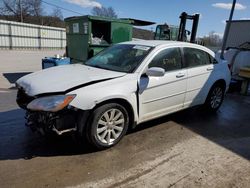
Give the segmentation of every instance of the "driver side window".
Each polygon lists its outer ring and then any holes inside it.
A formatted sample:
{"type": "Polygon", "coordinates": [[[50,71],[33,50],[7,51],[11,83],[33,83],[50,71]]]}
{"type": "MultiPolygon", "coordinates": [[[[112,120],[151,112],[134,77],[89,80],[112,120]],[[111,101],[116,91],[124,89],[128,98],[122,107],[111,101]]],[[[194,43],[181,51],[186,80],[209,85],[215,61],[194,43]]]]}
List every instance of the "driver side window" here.
{"type": "Polygon", "coordinates": [[[182,68],[182,63],[181,53],[179,48],[168,48],[170,49],[166,49],[159,52],[150,63],[148,67],[149,68],[154,67],[158,67],[163,68],[166,72],[169,71],[177,70],[182,68]]]}

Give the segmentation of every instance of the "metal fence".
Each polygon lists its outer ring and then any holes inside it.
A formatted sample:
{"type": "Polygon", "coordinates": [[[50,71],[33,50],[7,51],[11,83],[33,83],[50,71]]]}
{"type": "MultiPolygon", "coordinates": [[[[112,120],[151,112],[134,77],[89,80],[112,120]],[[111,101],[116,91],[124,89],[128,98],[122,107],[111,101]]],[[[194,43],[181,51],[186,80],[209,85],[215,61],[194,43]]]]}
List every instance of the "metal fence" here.
{"type": "Polygon", "coordinates": [[[66,33],[65,29],[61,28],[44,26],[17,22],[10,21],[0,20],[0,50],[1,48],[8,49],[61,49],[65,48],[66,44],[66,33]]]}

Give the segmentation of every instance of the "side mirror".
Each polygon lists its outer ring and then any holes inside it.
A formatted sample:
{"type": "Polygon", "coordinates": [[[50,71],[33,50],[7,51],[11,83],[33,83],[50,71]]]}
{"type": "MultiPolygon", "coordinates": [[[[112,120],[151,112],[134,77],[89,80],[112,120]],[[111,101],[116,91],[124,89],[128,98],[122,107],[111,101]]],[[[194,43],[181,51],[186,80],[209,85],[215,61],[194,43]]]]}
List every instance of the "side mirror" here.
{"type": "Polygon", "coordinates": [[[149,76],[160,77],[164,76],[165,72],[166,71],[162,68],[158,67],[152,67],[150,68],[146,71],[146,75],[149,76]]]}

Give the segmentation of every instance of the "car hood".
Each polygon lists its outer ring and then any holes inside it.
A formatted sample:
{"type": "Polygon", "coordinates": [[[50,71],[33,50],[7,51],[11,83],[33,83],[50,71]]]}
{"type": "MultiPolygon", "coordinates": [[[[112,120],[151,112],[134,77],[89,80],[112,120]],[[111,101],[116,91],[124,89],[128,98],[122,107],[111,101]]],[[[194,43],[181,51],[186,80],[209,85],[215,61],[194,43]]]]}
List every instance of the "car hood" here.
{"type": "Polygon", "coordinates": [[[28,96],[33,96],[46,93],[65,92],[71,91],[75,88],[83,87],[86,85],[92,84],[114,78],[120,77],[126,75],[126,73],[116,72],[92,67],[78,64],[73,64],[69,65],[64,65],[46,69],[36,72],[27,75],[17,80],[16,84],[18,88],[22,88],[28,96]]]}

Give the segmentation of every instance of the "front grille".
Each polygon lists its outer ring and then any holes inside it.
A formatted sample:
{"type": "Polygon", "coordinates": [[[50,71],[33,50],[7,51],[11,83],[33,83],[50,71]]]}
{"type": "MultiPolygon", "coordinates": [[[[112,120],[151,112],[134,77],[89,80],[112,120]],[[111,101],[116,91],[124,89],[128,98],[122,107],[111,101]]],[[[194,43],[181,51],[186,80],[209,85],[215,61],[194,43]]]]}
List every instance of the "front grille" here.
{"type": "Polygon", "coordinates": [[[24,109],[26,109],[26,108],[28,104],[29,103],[36,98],[34,97],[32,97],[26,94],[23,88],[19,88],[17,94],[17,96],[16,101],[19,106],[24,109]]]}

